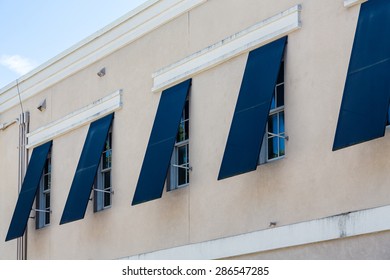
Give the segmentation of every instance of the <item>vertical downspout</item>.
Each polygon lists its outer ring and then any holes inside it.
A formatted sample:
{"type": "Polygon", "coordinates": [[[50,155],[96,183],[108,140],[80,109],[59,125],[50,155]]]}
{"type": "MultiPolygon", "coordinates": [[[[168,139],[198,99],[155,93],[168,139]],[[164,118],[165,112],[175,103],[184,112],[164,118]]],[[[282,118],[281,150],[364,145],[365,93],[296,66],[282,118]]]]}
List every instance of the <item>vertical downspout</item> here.
{"type": "MultiPolygon", "coordinates": [[[[29,112],[25,112],[20,114],[19,121],[19,162],[18,185],[18,192],[20,193],[23,181],[26,171],[28,163],[28,151],[26,147],[27,143],[27,134],[29,131],[29,112]]],[[[25,233],[22,237],[17,239],[17,260],[27,260],[27,227],[25,233]]]]}

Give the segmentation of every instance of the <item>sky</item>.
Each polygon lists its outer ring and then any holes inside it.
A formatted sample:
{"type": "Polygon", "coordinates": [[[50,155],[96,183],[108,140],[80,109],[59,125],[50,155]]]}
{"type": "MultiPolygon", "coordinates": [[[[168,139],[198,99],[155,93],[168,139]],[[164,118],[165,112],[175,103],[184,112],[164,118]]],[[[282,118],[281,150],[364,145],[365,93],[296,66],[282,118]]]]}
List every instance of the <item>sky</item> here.
{"type": "Polygon", "coordinates": [[[99,30],[140,5],[148,1],[146,0],[31,0],[0,0],[0,89],[82,40],[99,30]]]}

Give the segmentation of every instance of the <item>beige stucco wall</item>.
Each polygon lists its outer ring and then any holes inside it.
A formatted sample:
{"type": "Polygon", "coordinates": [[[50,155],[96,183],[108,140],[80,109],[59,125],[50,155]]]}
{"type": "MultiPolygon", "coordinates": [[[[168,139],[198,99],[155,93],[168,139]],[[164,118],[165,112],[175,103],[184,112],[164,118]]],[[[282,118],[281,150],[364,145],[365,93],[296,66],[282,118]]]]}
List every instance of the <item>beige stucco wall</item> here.
{"type": "MultiPolygon", "coordinates": [[[[26,101],[23,107],[31,112],[31,132],[119,89],[123,89],[123,108],[115,113],[113,132],[113,207],[95,215],[90,202],[84,220],[58,226],[87,132],[88,125],[57,138],[53,141],[52,210],[52,225],[37,231],[33,220],[28,223],[28,259],[112,259],[264,229],[274,220],[278,226],[311,220],[346,212],[390,204],[390,190],[389,162],[390,140],[386,137],[336,152],[331,150],[359,8],[344,9],[343,1],[283,0],[211,0],[114,53],[26,101]],[[132,207],[131,204],[161,93],[152,93],[152,73],[243,29],[289,8],[302,3],[302,28],[289,36],[285,62],[286,68],[285,102],[286,130],[290,138],[286,145],[286,158],[259,167],[256,171],[220,181],[216,181],[247,57],[243,54],[193,77],[190,104],[190,162],[192,167],[190,187],[163,194],[161,199],[132,207]],[[34,108],[47,97],[47,111],[40,112],[34,108]],[[107,75],[100,79],[96,74],[102,67],[106,67],[107,75]]],[[[1,185],[0,209],[3,214],[0,226],[0,258],[11,259],[16,257],[16,241],[3,242],[17,198],[17,125],[0,133],[1,150],[7,161],[0,161],[0,176],[5,179],[1,185]]],[[[16,117],[20,109],[15,107],[0,116],[1,121],[16,117]]],[[[302,258],[310,258],[313,251],[306,250],[302,258]]],[[[354,252],[364,255],[364,244],[363,249],[354,252]]],[[[286,252],[286,258],[297,256],[286,252]]],[[[387,238],[379,238],[377,242],[385,242],[387,238]]],[[[356,242],[349,242],[350,246],[356,246],[356,242]]]]}
{"type": "MultiPolygon", "coordinates": [[[[17,254],[16,247],[16,242],[4,242],[8,229],[10,218],[13,212],[18,194],[18,159],[19,129],[17,124],[15,124],[0,132],[0,152],[2,156],[2,160],[0,160],[0,179],[1,177],[0,189],[1,193],[0,198],[0,210],[1,214],[0,231],[0,259],[16,259],[17,254]]],[[[8,121],[19,117],[18,113],[14,109],[12,112],[1,115],[2,122],[5,118],[8,121]]]]}

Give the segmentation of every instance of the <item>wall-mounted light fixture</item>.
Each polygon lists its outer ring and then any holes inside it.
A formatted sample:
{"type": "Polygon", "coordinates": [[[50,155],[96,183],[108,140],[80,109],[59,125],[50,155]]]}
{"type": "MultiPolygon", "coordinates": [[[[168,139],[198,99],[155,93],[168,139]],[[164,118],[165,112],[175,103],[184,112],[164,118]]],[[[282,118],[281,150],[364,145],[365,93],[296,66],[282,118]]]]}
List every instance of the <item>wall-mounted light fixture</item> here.
{"type": "Polygon", "coordinates": [[[0,131],[3,131],[4,130],[13,124],[17,123],[19,120],[20,119],[15,119],[7,123],[1,123],[0,126],[0,131]]]}
{"type": "Polygon", "coordinates": [[[101,77],[105,76],[106,72],[106,68],[105,67],[101,69],[97,74],[100,78],[101,77]]]}
{"type": "Polygon", "coordinates": [[[38,105],[37,109],[42,112],[46,110],[46,99],[45,99],[38,105]]]}

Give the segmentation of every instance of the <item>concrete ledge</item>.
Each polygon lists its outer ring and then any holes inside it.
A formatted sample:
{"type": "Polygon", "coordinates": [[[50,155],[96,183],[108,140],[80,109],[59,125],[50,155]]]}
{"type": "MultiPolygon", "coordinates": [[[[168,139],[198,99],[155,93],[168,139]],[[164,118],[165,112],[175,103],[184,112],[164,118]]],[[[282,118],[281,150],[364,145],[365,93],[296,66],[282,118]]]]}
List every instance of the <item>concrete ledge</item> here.
{"type": "Polygon", "coordinates": [[[390,230],[390,205],[387,206],[347,213],[315,220],[298,223],[229,237],[213,240],[147,253],[122,258],[132,260],[140,260],[161,259],[165,260],[178,259],[182,260],[191,259],[215,259],[226,258],[271,250],[337,239],[390,230]]]}
{"type": "Polygon", "coordinates": [[[122,90],[119,90],[98,100],[87,106],[64,117],[27,134],[28,142],[27,148],[31,149],[37,146],[62,135],[67,133],[72,130],[80,127],[94,121],[119,109],[122,107],[122,90]]]}
{"type": "Polygon", "coordinates": [[[157,71],[152,75],[154,84],[152,90],[154,92],[159,92],[173,85],[183,81],[234,57],[259,47],[284,36],[300,28],[301,24],[300,20],[301,6],[297,5],[270,18],[262,21],[217,43],[206,48],[162,69],[157,71]]]}

